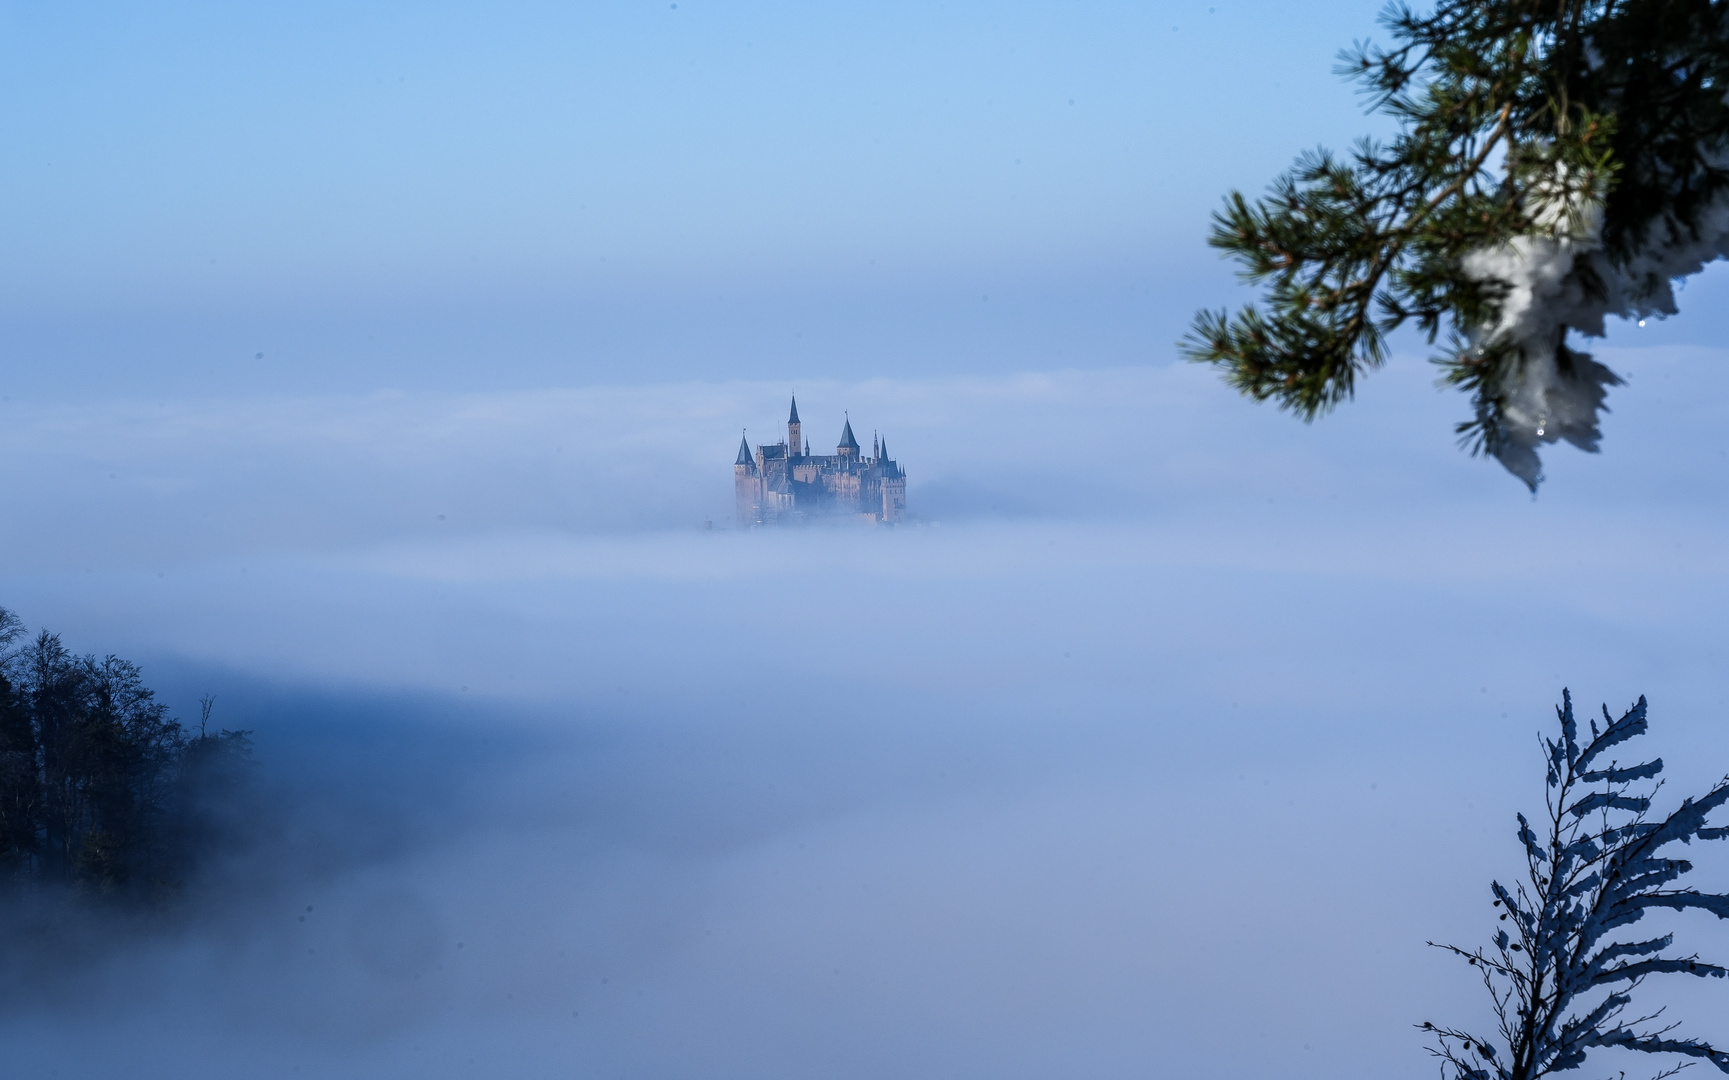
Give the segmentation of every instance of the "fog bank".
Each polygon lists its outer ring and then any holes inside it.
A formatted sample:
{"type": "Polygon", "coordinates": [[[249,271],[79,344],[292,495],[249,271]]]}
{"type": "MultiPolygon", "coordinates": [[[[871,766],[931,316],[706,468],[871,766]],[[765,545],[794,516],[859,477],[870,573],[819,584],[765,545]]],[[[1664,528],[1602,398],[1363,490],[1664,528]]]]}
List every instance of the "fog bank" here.
{"type": "MultiPolygon", "coordinates": [[[[208,879],[200,920],[65,967],[42,995],[7,998],[0,1036],[24,1075],[943,1077],[1427,1075],[1414,1022],[1478,1017],[1474,981],[1421,944],[1488,932],[1487,878],[1512,867],[1511,813],[1541,798],[1535,733],[1565,684],[1583,704],[1652,699],[1653,742],[1681,790],[1724,771],[1723,423],[1702,357],[1650,351],[1617,359],[1634,378],[1602,458],[1558,454],[1541,501],[1445,441],[1447,399],[1416,374],[1378,376],[1360,404],[1312,428],[1245,405],[1190,368],[1081,371],[994,379],[800,383],[806,430],[882,427],[908,471],[917,527],[744,533],[727,527],[731,455],[741,423],[763,438],[784,415],[783,387],[743,383],[554,390],[536,394],[41,405],[0,436],[20,515],[7,515],[0,598],[77,647],[132,656],[186,717],[198,693],[215,693],[220,723],[248,727],[289,810],[269,842],[208,879]]],[[[1706,986],[1690,1014],[1705,1035],[1723,991],[1706,986]]],[[[1723,952],[1724,935],[1694,926],[1687,946],[1723,952]]]]}

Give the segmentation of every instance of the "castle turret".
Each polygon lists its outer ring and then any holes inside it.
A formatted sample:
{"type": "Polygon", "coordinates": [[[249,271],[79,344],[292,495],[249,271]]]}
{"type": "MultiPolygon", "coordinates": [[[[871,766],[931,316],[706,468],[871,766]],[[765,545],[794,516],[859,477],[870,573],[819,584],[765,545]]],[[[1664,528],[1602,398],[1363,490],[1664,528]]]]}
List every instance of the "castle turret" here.
{"type": "Polygon", "coordinates": [[[889,456],[885,439],[878,439],[878,451],[879,491],[881,499],[880,520],[886,523],[897,523],[905,520],[906,498],[906,475],[889,456]]]}
{"type": "Polygon", "coordinates": [[[801,425],[796,405],[796,394],[792,398],[788,426],[788,435],[787,444],[789,448],[789,453],[796,456],[800,454],[801,440],[801,425]]]}
{"type": "Polygon", "coordinates": [[[848,418],[845,424],[841,438],[836,452],[839,457],[857,460],[860,455],[860,447],[855,437],[848,418]]]}
{"type": "Polygon", "coordinates": [[[760,473],[747,441],[741,432],[741,444],[735,463],[735,498],[739,525],[746,527],[757,523],[761,502],[761,490],[760,473]]]}

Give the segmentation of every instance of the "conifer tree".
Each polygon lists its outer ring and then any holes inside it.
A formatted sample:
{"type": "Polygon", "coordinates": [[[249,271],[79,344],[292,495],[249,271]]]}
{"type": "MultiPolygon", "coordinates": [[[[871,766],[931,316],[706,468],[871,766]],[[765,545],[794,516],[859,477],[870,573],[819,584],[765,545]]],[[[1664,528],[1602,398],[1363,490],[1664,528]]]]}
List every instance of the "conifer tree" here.
{"type": "Polygon", "coordinates": [[[73,887],[89,895],[151,900],[172,894],[193,869],[195,861],[235,835],[228,815],[244,802],[252,768],[249,731],[208,731],[211,701],[206,698],[199,732],[190,737],[145,684],[137,666],[113,656],[74,655],[55,635],[43,630],[19,649],[11,644],[22,636],[22,625],[12,613],[0,607],[0,884],[73,887]]]}
{"type": "Polygon", "coordinates": [[[1362,140],[1347,154],[1308,152],[1257,201],[1233,192],[1215,218],[1210,243],[1241,263],[1241,277],[1262,287],[1261,301],[1237,312],[1201,311],[1182,345],[1192,359],[1218,365],[1236,388],[1311,420],[1353,396],[1357,378],[1388,359],[1388,334],[1410,323],[1433,345],[1443,334],[1442,378],[1472,393],[1474,415],[1456,428],[1465,448],[1493,456],[1535,491],[1542,476],[1538,448],[1562,440],[1595,452],[1607,389],[1621,382],[1608,368],[1569,345],[1569,331],[1601,337],[1606,315],[1643,319],[1677,312],[1672,285],[1729,250],[1729,0],[1443,0],[1426,15],[1396,4],[1381,17],[1394,42],[1389,48],[1362,44],[1341,54],[1339,72],[1358,83],[1371,108],[1394,119],[1398,133],[1385,142],[1362,140]]]}
{"type": "Polygon", "coordinates": [[[1479,970],[1498,1023],[1495,1035],[1426,1022],[1420,1026],[1437,1036],[1436,1053],[1449,1080],[1531,1080],[1580,1067],[1594,1048],[1616,1048],[1668,1056],[1673,1064],[1656,1075],[1669,1076],[1696,1058],[1729,1073],[1729,1050],[1676,1033],[1677,1023],[1635,1009],[1632,999],[1647,979],[1668,975],[1723,979],[1729,969],[1673,950],[1674,934],[1632,931],[1652,911],[1703,911],[1729,920],[1729,896],[1677,885],[1694,868],[1671,845],[1729,838],[1729,828],[1708,826],[1708,815],[1729,800],[1729,777],[1660,818],[1650,813],[1659,783],[1639,792],[1634,785],[1660,776],[1662,759],[1622,764],[1615,749],[1648,730],[1645,698],[1616,720],[1604,709],[1602,730],[1592,720],[1589,741],[1582,745],[1570,698],[1564,690],[1559,739],[1545,740],[1547,775],[1546,812],[1535,826],[1521,813],[1517,833],[1525,859],[1525,881],[1510,888],[1495,880],[1489,887],[1499,926],[1488,949],[1440,946],[1479,970]]]}

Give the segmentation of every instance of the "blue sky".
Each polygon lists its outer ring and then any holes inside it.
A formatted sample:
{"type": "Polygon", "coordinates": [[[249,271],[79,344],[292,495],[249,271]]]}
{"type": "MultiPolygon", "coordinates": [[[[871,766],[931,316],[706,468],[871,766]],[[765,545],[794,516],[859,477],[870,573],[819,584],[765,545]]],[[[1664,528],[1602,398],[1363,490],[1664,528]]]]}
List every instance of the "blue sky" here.
{"type": "MultiPolygon", "coordinates": [[[[896,273],[1144,257],[1148,240],[1189,241],[1193,231],[1160,211],[1173,201],[1211,203],[1218,169],[1280,163],[1290,148],[1257,149],[1286,122],[1312,112],[1330,52],[1349,25],[1305,18],[1301,40],[1265,34],[1268,10],[1108,5],[736,5],[622,3],[573,5],[172,7],[64,15],[12,6],[8,23],[10,94],[43,107],[11,116],[7,135],[27,148],[8,169],[8,193],[41,208],[14,236],[33,247],[35,296],[52,304],[80,282],[113,302],[122,285],[139,301],[248,298],[250,288],[307,299],[362,288],[376,301],[424,290],[634,286],[826,276],[869,278],[870,259],[896,273]],[[1234,83],[1241,142],[1208,147],[1206,164],[1169,167],[1219,135],[1218,95],[1234,83]],[[1219,62],[1234,53],[1257,73],[1245,82],[1228,75],[1219,62]],[[1265,94],[1283,75],[1295,96],[1275,104],[1265,94]]],[[[1350,115],[1349,99],[1332,93],[1333,123],[1350,115]]]]}
{"type": "MultiPolygon", "coordinates": [[[[1203,248],[1204,220],[1228,187],[1257,190],[1300,150],[1379,130],[1330,69],[1337,49],[1374,29],[1372,5],[1279,3],[798,5],[698,3],[430,5],[6,5],[0,9],[4,161],[0,333],[17,362],[8,381],[22,394],[487,389],[676,378],[781,377],[859,370],[917,374],[1167,362],[1196,305],[1233,302],[1228,271],[1203,248]]],[[[1722,307],[1713,286],[1690,314],[1722,307]]]]}
{"type": "Polygon", "coordinates": [[[1202,247],[1206,217],[1229,186],[1257,190],[1303,148],[1377,130],[1330,69],[1336,49],[1373,30],[1373,5],[1288,3],[794,5],[693,3],[421,5],[5,5],[0,11],[3,162],[0,316],[13,386],[22,395],[363,391],[384,387],[475,390],[671,378],[780,377],[862,370],[915,374],[1165,363],[1197,304],[1234,302],[1227,270],[1202,247]]]}
{"type": "MultiPolygon", "coordinates": [[[[1601,455],[1551,450],[1541,497],[1452,444],[1468,402],[1438,389],[1412,341],[1336,415],[1308,426],[1244,401],[1172,349],[1196,306],[1246,298],[1203,243],[1207,215],[1230,186],[1256,191],[1302,149],[1376,129],[1330,70],[1336,49],[1374,31],[1374,4],[677,4],[0,6],[0,379],[0,602],[80,649],[134,657],[183,718],[215,692],[220,722],[253,728],[266,766],[294,794],[292,842],[230,872],[240,899],[185,937],[135,944],[57,984],[66,996],[0,1006],[0,1043],[63,1076],[519,1076],[910,1077],[1430,1075],[1411,1022],[1480,1018],[1474,982],[1421,944],[1488,933],[1487,878],[1512,868],[1511,814],[1540,797],[1533,736],[1565,684],[1589,707],[1651,696],[1655,748],[1689,788],[1725,770],[1725,287],[1718,267],[1688,285],[1678,318],[1612,330],[1598,355],[1619,372],[1601,455]],[[774,439],[793,388],[814,446],[853,424],[885,433],[907,472],[916,529],[745,534],[728,528],[737,430],[774,439]]],[[[1701,1033],[1723,1012],[1719,987],[1683,1003],[1701,1033]]],[[[1695,926],[1688,945],[1723,952],[1723,932],[1695,926]]]]}

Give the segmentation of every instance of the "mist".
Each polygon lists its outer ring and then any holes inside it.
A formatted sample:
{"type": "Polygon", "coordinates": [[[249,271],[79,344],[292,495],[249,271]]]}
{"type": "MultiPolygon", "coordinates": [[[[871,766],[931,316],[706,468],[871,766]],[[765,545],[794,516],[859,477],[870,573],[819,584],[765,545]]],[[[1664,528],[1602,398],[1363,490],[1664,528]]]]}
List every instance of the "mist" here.
{"type": "MultiPolygon", "coordinates": [[[[35,894],[0,906],[0,1075],[78,1079],[692,1077],[719,1080],[1433,1076],[1418,1023],[1485,1019],[1478,980],[1425,941],[1479,942],[1494,926],[1487,881],[1519,869],[1512,814],[1542,799],[1538,732],[1566,686],[1584,714],[1645,696],[1671,790],[1690,791],[1727,768],[1729,272],[1694,275],[1673,319],[1611,320],[1593,355],[1627,381],[1608,390],[1601,454],[1547,450],[1541,498],[1452,442],[1469,401],[1441,389],[1414,334],[1335,413],[1310,425],[1240,398],[1209,370],[1172,361],[1195,311],[1247,300],[1204,236],[1225,191],[1253,192],[1306,148],[1388,131],[1332,73],[1336,49],[1373,29],[1375,5],[734,3],[248,4],[0,5],[5,260],[0,260],[0,604],[77,651],[130,659],[182,722],[250,732],[259,772],[245,831],[159,911],[35,894]],[[908,476],[905,525],[739,529],[731,468],[739,441],[778,441],[793,392],[813,450],[881,435],[908,476]]],[[[1722,1041],[1726,986],[1689,987],[1689,1030],[1722,1041]]],[[[1687,924],[1680,947],[1729,952],[1722,928],[1687,924]]]]}
{"type": "MultiPolygon", "coordinates": [[[[1680,390],[1721,355],[1656,347],[1615,356],[1636,392],[1614,399],[1615,455],[1557,454],[1540,501],[1446,440],[1448,401],[1415,363],[1376,377],[1357,406],[1310,428],[1242,403],[1199,368],[1057,369],[997,377],[811,379],[796,386],[814,448],[838,435],[843,413],[886,436],[909,473],[909,526],[742,531],[732,525],[729,463],[742,425],[757,442],[775,439],[791,386],[750,381],[566,387],[507,392],[10,403],[4,442],[6,605],[82,649],[131,657],[184,719],[211,693],[221,725],[252,730],[275,810],[265,829],[190,886],[184,917],[146,926],[96,917],[14,951],[33,974],[0,1011],[0,1036],[21,1076],[1033,1076],[1414,1074],[1429,1069],[1416,1022],[1477,1015],[1476,986],[1424,940],[1474,940],[1489,921],[1486,880],[1513,865],[1511,814],[1541,798],[1536,733],[1565,684],[1585,706],[1651,698],[1654,740],[1681,789],[1722,772],[1724,737],[1721,395],[1680,390]]],[[[1715,928],[1691,927],[1690,947],[1725,945],[1715,928]]],[[[40,917],[13,912],[14,941],[40,917]]]]}

